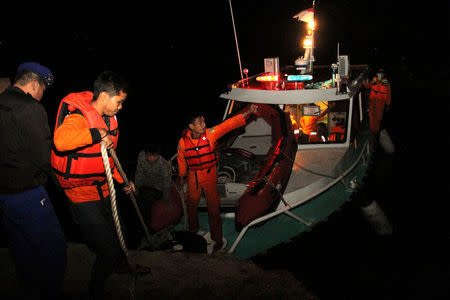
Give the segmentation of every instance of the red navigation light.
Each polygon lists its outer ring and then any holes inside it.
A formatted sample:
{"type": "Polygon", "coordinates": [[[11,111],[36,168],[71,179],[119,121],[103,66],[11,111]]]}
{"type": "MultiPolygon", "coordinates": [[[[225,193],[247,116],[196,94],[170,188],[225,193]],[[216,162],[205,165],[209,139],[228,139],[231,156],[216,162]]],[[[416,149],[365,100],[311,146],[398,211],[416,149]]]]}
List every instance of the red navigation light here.
{"type": "Polygon", "coordinates": [[[259,76],[255,79],[258,81],[263,82],[278,82],[280,80],[280,76],[278,75],[265,75],[263,76],[259,76]]]}

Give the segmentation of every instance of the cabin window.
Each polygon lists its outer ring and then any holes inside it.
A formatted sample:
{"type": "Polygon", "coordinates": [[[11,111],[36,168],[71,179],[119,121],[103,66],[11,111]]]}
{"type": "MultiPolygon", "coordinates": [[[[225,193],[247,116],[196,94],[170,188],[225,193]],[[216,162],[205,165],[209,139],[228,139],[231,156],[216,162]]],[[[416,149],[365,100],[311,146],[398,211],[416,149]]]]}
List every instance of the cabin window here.
{"type": "Polygon", "coordinates": [[[323,144],[346,143],[347,135],[349,108],[349,100],[341,100],[339,101],[324,101],[313,103],[304,104],[286,105],[285,111],[289,112],[295,135],[299,144],[323,144]]]}

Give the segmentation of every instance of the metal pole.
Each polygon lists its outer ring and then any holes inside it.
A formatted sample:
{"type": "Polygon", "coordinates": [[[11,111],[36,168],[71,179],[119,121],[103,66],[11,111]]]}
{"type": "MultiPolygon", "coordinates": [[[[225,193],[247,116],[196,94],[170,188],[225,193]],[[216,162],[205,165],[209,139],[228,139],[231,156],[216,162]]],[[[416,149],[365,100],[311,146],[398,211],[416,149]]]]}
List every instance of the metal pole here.
{"type": "Polygon", "coordinates": [[[230,8],[232,21],[234,33],[236,46],[238,58],[240,70],[241,80],[243,80],[243,73],[241,61],[239,48],[238,43],[237,35],[235,25],[234,16],[232,7],[231,0],[229,0],[229,4],[230,8]]]}

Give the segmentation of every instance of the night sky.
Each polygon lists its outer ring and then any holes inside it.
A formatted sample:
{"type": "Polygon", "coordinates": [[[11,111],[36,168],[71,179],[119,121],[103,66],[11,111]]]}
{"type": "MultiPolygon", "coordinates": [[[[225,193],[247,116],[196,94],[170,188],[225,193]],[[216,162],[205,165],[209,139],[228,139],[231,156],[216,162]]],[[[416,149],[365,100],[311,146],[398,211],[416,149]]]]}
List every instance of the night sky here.
{"type": "MultiPolygon", "coordinates": [[[[144,1],[136,2],[60,1],[49,4],[38,1],[28,4],[11,1],[0,10],[0,77],[13,76],[19,64],[26,61],[36,61],[50,68],[56,76],[55,85],[45,93],[43,101],[52,129],[60,100],[69,93],[90,90],[94,79],[102,70],[115,70],[126,76],[131,82],[131,90],[122,110],[118,115],[121,133],[118,152],[123,161],[134,161],[142,144],[153,139],[164,145],[166,159],[174,153],[188,111],[205,111],[207,125],[211,126],[221,120],[226,102],[218,100],[218,95],[226,90],[228,85],[240,79],[240,75],[228,1],[210,1],[144,1]]],[[[393,103],[389,129],[397,149],[390,185],[389,199],[397,201],[387,210],[405,233],[401,238],[418,253],[409,253],[412,266],[405,262],[406,271],[416,272],[411,284],[416,285],[430,273],[438,277],[449,276],[448,269],[435,268],[440,260],[433,251],[450,239],[448,192],[448,154],[449,78],[448,45],[450,41],[449,1],[437,1],[417,4],[410,1],[326,1],[316,0],[317,27],[315,56],[317,65],[329,65],[335,61],[338,41],[341,54],[348,54],[353,64],[369,64],[373,70],[383,66],[391,82],[393,103]],[[421,270],[413,269],[418,257],[423,260],[433,259],[420,265],[421,270]],[[445,177],[437,174],[445,171],[445,177]]],[[[299,45],[305,26],[291,17],[302,10],[311,7],[312,1],[279,0],[235,1],[233,5],[243,67],[249,69],[249,76],[263,71],[263,58],[280,56],[280,65],[288,65],[304,53],[299,45]]],[[[392,276],[406,276],[400,264],[392,276]]],[[[350,260],[351,256],[343,247],[341,255],[350,260]]],[[[283,261],[284,250],[273,255],[283,261]]],[[[299,248],[287,248],[287,253],[293,255],[299,248]]],[[[301,279],[308,280],[308,275],[300,274],[301,279]]],[[[330,297],[325,293],[324,299],[341,299],[330,297]]],[[[363,284],[359,289],[372,288],[363,284]]],[[[327,279],[332,283],[337,277],[327,279]]],[[[325,257],[330,253],[320,252],[325,257]]],[[[311,237],[305,241],[313,243],[311,237]]],[[[359,278],[352,278],[354,284],[359,278]]],[[[325,269],[327,265],[317,265],[325,269]]]]}
{"type": "MultiPolygon", "coordinates": [[[[37,61],[49,67],[56,76],[55,86],[48,91],[43,102],[49,112],[49,122],[53,125],[59,101],[68,93],[89,90],[96,76],[103,70],[114,70],[122,73],[131,81],[132,87],[123,110],[119,115],[122,137],[130,148],[130,155],[134,155],[144,138],[155,137],[168,146],[167,153],[171,152],[184,125],[184,118],[188,111],[204,111],[209,125],[217,123],[223,115],[224,101],[217,101],[217,95],[226,90],[228,85],[238,80],[240,76],[228,1],[160,1],[156,2],[112,1],[60,1],[49,4],[37,0],[31,4],[11,3],[2,9],[0,21],[0,75],[12,77],[19,63],[26,61],[37,61]],[[167,120],[161,124],[160,116],[167,120]],[[139,140],[136,145],[131,138],[139,140]]],[[[445,70],[435,59],[442,50],[442,41],[432,40],[432,32],[439,32],[440,38],[449,39],[447,21],[439,20],[438,13],[449,7],[435,7],[424,16],[424,6],[401,4],[397,1],[316,1],[317,24],[315,56],[318,64],[329,65],[335,61],[339,41],[341,54],[349,54],[351,63],[368,63],[374,68],[384,67],[392,77],[431,77],[436,67],[445,70]],[[430,61],[426,60],[426,49],[431,51],[430,61]]],[[[280,56],[280,65],[292,64],[303,52],[299,45],[304,33],[304,24],[292,18],[296,13],[311,6],[312,1],[234,1],[233,6],[243,67],[250,69],[250,76],[262,71],[264,57],[280,56]]]]}

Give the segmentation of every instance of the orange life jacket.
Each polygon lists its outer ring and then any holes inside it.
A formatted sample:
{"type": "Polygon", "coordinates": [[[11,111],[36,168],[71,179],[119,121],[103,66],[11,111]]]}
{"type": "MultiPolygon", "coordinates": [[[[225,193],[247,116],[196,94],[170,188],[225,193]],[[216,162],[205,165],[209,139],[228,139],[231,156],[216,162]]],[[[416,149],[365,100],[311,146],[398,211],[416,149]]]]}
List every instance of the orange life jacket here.
{"type": "Polygon", "coordinates": [[[380,81],[376,76],[372,81],[370,93],[369,98],[372,99],[376,99],[385,100],[389,95],[389,86],[388,88],[389,83],[387,79],[385,78],[380,81]]]}
{"type": "MultiPolygon", "coordinates": [[[[51,153],[51,163],[61,187],[67,189],[82,186],[100,185],[105,182],[105,171],[101,155],[101,147],[99,142],[70,151],[57,151],[54,146],[51,153]]],[[[82,92],[80,93],[72,93],[65,97],[61,102],[59,107],[55,126],[55,130],[62,124],[64,119],[68,114],[80,111],[87,121],[89,128],[103,128],[109,132],[113,141],[115,149],[118,141],[118,123],[116,117],[108,117],[105,121],[95,109],[90,104],[94,95],[90,92],[82,92]],[[109,128],[106,123],[109,122],[109,128]]],[[[111,168],[114,168],[114,161],[110,156],[109,161],[111,168]]]]}
{"type": "Polygon", "coordinates": [[[209,141],[206,136],[206,132],[200,136],[196,146],[193,142],[187,135],[184,138],[185,150],[185,158],[188,169],[193,170],[201,170],[210,168],[216,166],[216,156],[212,147],[211,146],[209,141]]]}

